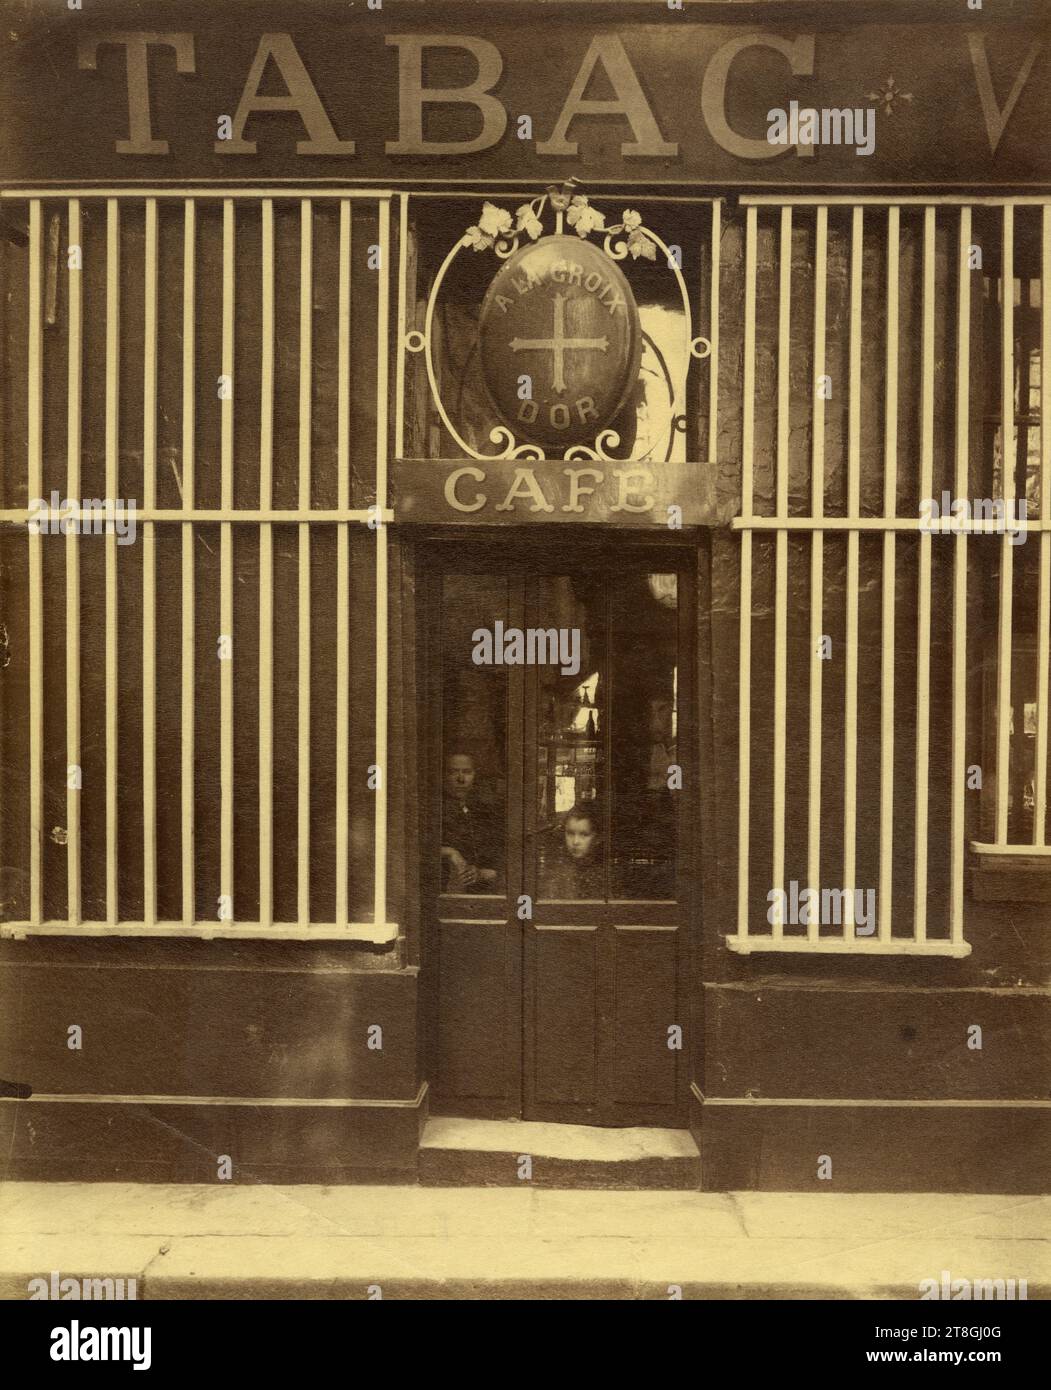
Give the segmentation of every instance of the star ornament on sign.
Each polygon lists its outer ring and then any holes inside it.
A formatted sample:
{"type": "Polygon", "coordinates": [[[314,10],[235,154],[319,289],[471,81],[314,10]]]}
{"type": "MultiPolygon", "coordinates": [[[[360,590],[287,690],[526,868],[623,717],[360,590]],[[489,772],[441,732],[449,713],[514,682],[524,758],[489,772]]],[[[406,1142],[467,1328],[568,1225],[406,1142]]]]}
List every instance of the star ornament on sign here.
{"type": "Polygon", "coordinates": [[[881,104],[885,115],[893,115],[895,104],[898,101],[912,103],[914,94],[904,92],[897,86],[893,76],[889,76],[886,80],[882,90],[865,93],[866,100],[873,101],[881,104]]]}

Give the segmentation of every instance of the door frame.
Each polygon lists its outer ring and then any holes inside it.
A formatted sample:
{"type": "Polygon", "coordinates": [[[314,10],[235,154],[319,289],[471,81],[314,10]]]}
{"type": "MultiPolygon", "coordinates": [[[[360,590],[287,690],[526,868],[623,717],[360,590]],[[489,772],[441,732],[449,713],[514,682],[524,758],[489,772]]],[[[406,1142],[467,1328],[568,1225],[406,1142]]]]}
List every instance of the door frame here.
{"type": "MultiPolygon", "coordinates": [[[[420,1007],[422,1072],[429,1084],[433,1113],[490,1118],[522,1118],[526,1099],[525,952],[523,937],[508,932],[503,964],[503,985],[508,1001],[506,1039],[509,1057],[518,1057],[508,1110],[469,1100],[443,1101],[438,1066],[438,960],[435,906],[439,898],[438,809],[441,797],[442,761],[440,614],[441,585],[444,574],[514,574],[562,573],[590,563],[673,566],[681,576],[679,610],[682,682],[679,723],[687,737],[679,737],[677,751],[684,778],[684,801],[680,809],[677,880],[682,926],[677,972],[677,1013],[686,1034],[676,1084],[675,1116],[629,1122],[686,1125],[690,1087],[700,1052],[698,980],[701,940],[704,859],[700,838],[702,822],[702,750],[710,741],[702,722],[707,705],[700,677],[709,655],[700,648],[705,623],[699,622],[699,605],[708,589],[705,545],[696,530],[666,534],[606,528],[517,528],[479,527],[420,528],[415,537],[418,675],[417,698],[420,803],[418,809],[420,861],[420,1007]]],[[[505,816],[506,849],[517,850],[521,864],[506,854],[505,902],[524,889],[525,798],[509,796],[505,816]]],[[[525,787],[528,779],[525,742],[529,730],[524,698],[516,699],[508,690],[508,787],[525,787]]],[[[457,910],[470,920],[486,920],[486,900],[457,899],[457,910]]],[[[641,903],[632,915],[647,922],[647,904],[641,903]]],[[[594,1123],[584,1118],[567,1122],[594,1123]]]]}

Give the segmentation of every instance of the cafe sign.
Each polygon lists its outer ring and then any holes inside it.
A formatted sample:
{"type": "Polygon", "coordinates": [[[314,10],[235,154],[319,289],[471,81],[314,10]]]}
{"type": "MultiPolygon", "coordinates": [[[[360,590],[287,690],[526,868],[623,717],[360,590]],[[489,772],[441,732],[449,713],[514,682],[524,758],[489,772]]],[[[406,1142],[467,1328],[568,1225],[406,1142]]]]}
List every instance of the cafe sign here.
{"type": "Polygon", "coordinates": [[[392,477],[395,515],[400,522],[485,524],[600,521],[615,525],[672,527],[717,523],[712,463],[672,460],[685,426],[686,386],[691,363],[711,355],[711,341],[693,334],[690,294],[677,259],[665,241],[629,206],[616,217],[594,206],[573,179],[513,208],[484,200],[476,220],[451,247],[431,283],[423,324],[404,335],[404,351],[422,356],[431,397],[453,447],[448,458],[395,460],[392,477]],[[479,306],[476,353],[488,403],[488,427],[468,429],[458,414],[456,381],[444,383],[435,363],[436,319],[447,274],[459,256],[482,267],[496,259],[479,306]],[[677,288],[682,348],[667,375],[666,408],[653,414],[654,432],[638,458],[632,456],[644,337],[639,310],[624,266],[646,261],[655,273],[672,276],[677,288]]]}
{"type": "Polygon", "coordinates": [[[620,464],[631,452],[645,339],[635,298],[622,266],[644,261],[676,282],[683,342],[672,369],[665,368],[669,398],[653,455],[671,459],[675,435],[685,427],[686,378],[692,361],[710,355],[710,340],[693,336],[691,299],[677,255],[635,209],[625,207],[618,218],[592,205],[574,178],[514,208],[484,200],[476,219],[450,248],[431,283],[421,329],[413,329],[403,337],[405,351],[422,355],[430,395],[456,453],[486,462],[505,458],[587,460],[620,464]],[[459,417],[462,393],[438,368],[435,352],[446,278],[457,259],[475,260],[480,269],[495,260],[495,266],[481,282],[476,349],[490,417],[487,441],[459,417]]]}
{"type": "Polygon", "coordinates": [[[676,530],[694,525],[728,525],[733,513],[729,503],[716,498],[715,469],[708,463],[633,462],[584,464],[547,459],[526,462],[512,459],[489,462],[399,460],[393,464],[391,478],[394,514],[400,524],[466,524],[487,526],[600,522],[619,527],[676,530]]]}

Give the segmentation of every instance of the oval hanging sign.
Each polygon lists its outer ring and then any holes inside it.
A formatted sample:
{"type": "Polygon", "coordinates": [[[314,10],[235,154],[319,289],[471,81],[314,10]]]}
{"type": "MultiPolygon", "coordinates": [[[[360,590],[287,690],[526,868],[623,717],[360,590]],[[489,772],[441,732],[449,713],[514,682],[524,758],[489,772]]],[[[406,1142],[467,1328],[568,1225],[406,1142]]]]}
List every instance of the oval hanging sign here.
{"type": "Polygon", "coordinates": [[[481,305],[479,347],[484,381],[496,412],[518,439],[561,450],[573,445],[593,441],[622,411],[637,380],[641,353],[641,331],[637,307],[628,282],[618,266],[597,247],[574,236],[547,236],[516,251],[496,274],[481,305]]]}

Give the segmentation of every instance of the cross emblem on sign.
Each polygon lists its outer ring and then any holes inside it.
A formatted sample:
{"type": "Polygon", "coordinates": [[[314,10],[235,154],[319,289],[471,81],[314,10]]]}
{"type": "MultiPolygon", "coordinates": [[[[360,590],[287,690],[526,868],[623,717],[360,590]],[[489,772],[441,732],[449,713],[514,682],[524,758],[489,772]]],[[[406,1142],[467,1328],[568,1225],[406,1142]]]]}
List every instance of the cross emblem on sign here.
{"type": "Polygon", "coordinates": [[[535,339],[513,338],[510,343],[511,352],[546,350],[551,351],[554,359],[553,388],[560,395],[566,388],[564,370],[565,352],[572,350],[596,350],[606,353],[609,343],[608,337],[594,338],[567,338],[564,334],[564,308],[566,297],[557,293],[554,297],[554,312],[553,335],[550,339],[535,339]]]}

